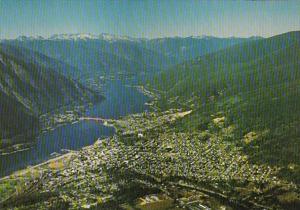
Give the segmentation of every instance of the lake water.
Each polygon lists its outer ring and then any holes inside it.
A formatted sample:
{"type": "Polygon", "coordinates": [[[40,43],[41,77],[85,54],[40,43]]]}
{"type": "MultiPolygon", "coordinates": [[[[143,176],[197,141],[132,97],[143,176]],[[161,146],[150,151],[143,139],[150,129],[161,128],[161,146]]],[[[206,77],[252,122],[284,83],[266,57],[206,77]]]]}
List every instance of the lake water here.
{"type": "MultiPolygon", "coordinates": [[[[31,149],[3,156],[0,156],[0,178],[15,171],[26,167],[32,165],[40,163],[50,158],[53,152],[61,153],[62,148],[63,149],[77,150],[85,146],[91,145],[99,138],[110,136],[114,134],[114,128],[104,126],[98,122],[92,121],[81,121],[74,124],[69,124],[59,127],[52,131],[41,134],[38,138],[37,144],[31,149]]],[[[87,111],[86,116],[118,119],[119,117],[134,113],[138,113],[147,110],[147,106],[144,104],[150,99],[135,88],[127,86],[133,81],[127,81],[115,80],[113,81],[108,81],[104,88],[104,94],[106,99],[100,103],[95,105],[87,111]]]]}

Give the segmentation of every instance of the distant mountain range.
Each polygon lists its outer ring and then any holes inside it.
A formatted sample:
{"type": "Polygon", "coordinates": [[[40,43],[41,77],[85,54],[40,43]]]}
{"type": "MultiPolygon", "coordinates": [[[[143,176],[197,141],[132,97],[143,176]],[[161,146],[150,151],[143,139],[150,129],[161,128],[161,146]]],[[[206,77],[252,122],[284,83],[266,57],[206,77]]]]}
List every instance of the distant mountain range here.
{"type": "MultiPolygon", "coordinates": [[[[196,39],[206,39],[206,40],[219,38],[220,39],[235,39],[240,37],[222,37],[222,38],[214,36],[205,35],[193,36],[183,37],[177,36],[173,37],[155,38],[138,38],[127,36],[117,35],[106,33],[102,33],[98,35],[87,33],[66,33],[64,34],[54,34],[49,37],[37,36],[27,36],[23,35],[18,37],[15,39],[2,39],[2,41],[15,40],[23,41],[34,40],[72,40],[76,41],[81,40],[95,40],[95,39],[113,42],[118,41],[130,41],[134,42],[147,41],[161,40],[168,39],[185,39],[189,38],[196,39]]],[[[244,38],[245,39],[261,39],[264,37],[256,36],[250,36],[252,37],[244,38]]]]}
{"type": "Polygon", "coordinates": [[[232,38],[220,38],[209,36],[189,37],[183,38],[179,37],[151,39],[135,38],[105,34],[96,35],[86,34],[61,34],[55,35],[48,38],[38,37],[20,37],[14,40],[2,40],[2,42],[11,45],[36,51],[78,69],[77,74],[69,68],[62,71],[61,73],[74,78],[87,78],[102,75],[115,75],[122,74],[129,75],[144,74],[156,72],[163,70],[181,62],[237,44],[247,41],[261,39],[260,37],[240,38],[230,37],[232,38]]]}
{"type": "MultiPolygon", "coordinates": [[[[105,33],[104,33],[97,35],[86,33],[78,33],[76,34],[55,34],[49,37],[45,38],[41,36],[20,36],[14,40],[17,40],[21,41],[36,40],[71,40],[75,41],[84,40],[97,40],[95,39],[113,42],[118,41],[132,41],[134,42],[144,40],[148,40],[144,38],[135,38],[127,36],[119,36],[111,34],[105,33]]],[[[8,40],[12,40],[14,39],[5,39],[8,40]]]]}
{"type": "Polygon", "coordinates": [[[293,70],[297,73],[296,68],[299,64],[298,54],[300,38],[300,32],[292,32],[265,39],[254,40],[224,48],[216,52],[205,54],[194,59],[183,62],[157,74],[154,80],[155,84],[163,89],[167,90],[170,95],[183,95],[189,97],[189,94],[198,94],[208,96],[215,93],[211,91],[229,91],[236,93],[244,89],[257,88],[265,82],[272,82],[269,80],[274,79],[273,84],[277,84],[282,80],[287,78],[282,75],[275,75],[279,72],[278,67],[285,68],[284,74],[288,74],[289,70],[293,70]],[[247,80],[247,76],[253,74],[250,80],[247,80]],[[269,78],[262,78],[262,76],[268,74],[269,78]]]}

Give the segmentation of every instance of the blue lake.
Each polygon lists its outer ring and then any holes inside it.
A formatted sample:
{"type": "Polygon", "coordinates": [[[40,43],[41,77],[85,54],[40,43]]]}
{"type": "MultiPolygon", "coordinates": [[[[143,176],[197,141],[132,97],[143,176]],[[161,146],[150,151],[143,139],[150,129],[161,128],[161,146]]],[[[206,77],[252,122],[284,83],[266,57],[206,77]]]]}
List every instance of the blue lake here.
{"type": "MultiPolygon", "coordinates": [[[[55,152],[60,153],[62,149],[76,150],[92,144],[99,138],[103,138],[114,134],[114,129],[111,127],[106,127],[99,123],[94,121],[81,121],[74,124],[69,124],[59,127],[52,131],[50,131],[40,135],[35,146],[28,150],[23,151],[3,156],[0,156],[0,177],[7,175],[17,170],[27,167],[27,166],[37,164],[51,158],[51,154],[55,152]]],[[[104,88],[103,88],[106,99],[100,103],[95,105],[87,110],[86,116],[117,119],[128,114],[137,113],[147,110],[145,102],[150,101],[148,97],[144,95],[135,88],[127,86],[133,82],[131,81],[113,80],[115,81],[108,81],[104,88]]]]}

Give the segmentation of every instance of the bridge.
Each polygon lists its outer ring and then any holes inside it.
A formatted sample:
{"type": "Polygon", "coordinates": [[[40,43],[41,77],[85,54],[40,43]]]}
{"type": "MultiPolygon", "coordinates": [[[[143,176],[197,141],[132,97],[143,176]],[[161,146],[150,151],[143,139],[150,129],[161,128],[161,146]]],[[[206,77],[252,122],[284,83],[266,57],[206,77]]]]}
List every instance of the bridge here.
{"type": "Polygon", "coordinates": [[[99,122],[104,124],[108,123],[112,123],[116,120],[111,119],[107,119],[96,117],[80,117],[79,120],[87,120],[99,122]]]}

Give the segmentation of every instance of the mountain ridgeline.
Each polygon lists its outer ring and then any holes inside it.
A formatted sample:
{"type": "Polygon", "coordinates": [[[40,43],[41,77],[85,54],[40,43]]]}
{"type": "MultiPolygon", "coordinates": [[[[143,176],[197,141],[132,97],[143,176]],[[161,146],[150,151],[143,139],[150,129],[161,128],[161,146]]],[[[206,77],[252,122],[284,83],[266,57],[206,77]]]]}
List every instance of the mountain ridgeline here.
{"type": "Polygon", "coordinates": [[[204,37],[189,37],[183,38],[179,37],[152,39],[141,39],[125,37],[120,37],[104,34],[97,36],[93,36],[88,34],[54,35],[53,36],[47,39],[41,38],[34,38],[24,37],[14,40],[4,40],[3,42],[8,43],[12,45],[37,51],[45,55],[56,59],[73,67],[76,67],[79,71],[69,68],[63,68],[61,73],[75,78],[88,79],[95,76],[116,75],[124,75],[129,76],[137,74],[147,74],[161,71],[173,65],[178,64],[186,60],[225,48],[232,45],[255,39],[260,39],[259,37],[243,38],[219,38],[206,36],[204,37]]]}
{"type": "Polygon", "coordinates": [[[21,142],[32,141],[35,134],[37,134],[39,127],[39,122],[38,117],[42,114],[53,110],[63,106],[74,104],[81,104],[101,98],[95,92],[84,87],[79,83],[60,74],[55,70],[59,69],[53,69],[52,64],[56,67],[65,68],[67,65],[45,56],[27,49],[18,48],[4,44],[0,44],[0,98],[1,116],[0,121],[1,137],[1,146],[11,145],[14,141],[21,142]]]}

